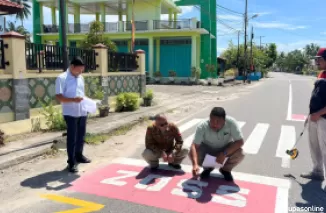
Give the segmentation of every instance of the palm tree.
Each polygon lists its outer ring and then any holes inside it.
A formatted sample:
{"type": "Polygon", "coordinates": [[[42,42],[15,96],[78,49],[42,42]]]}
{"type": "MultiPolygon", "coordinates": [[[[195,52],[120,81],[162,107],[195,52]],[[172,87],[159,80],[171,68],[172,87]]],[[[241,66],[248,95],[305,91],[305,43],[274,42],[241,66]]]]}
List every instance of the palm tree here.
{"type": "Polygon", "coordinates": [[[26,42],[30,43],[31,42],[30,40],[30,36],[31,36],[29,31],[21,25],[22,26],[16,26],[14,22],[10,22],[10,20],[7,24],[7,28],[4,30],[7,32],[14,31],[20,34],[25,36],[26,40],[26,42]]]}
{"type": "Polygon", "coordinates": [[[21,10],[17,13],[16,14],[16,18],[20,20],[22,24],[23,27],[23,21],[28,18],[31,14],[31,5],[29,4],[29,0],[10,0],[13,2],[23,6],[23,9],[21,10]]]}

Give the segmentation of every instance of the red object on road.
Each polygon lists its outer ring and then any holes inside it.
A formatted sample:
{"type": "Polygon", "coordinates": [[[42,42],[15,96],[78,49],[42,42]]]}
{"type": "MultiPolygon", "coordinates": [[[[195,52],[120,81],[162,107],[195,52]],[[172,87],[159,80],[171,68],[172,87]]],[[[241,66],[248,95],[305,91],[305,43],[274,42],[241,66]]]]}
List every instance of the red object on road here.
{"type": "MultiPolygon", "coordinates": [[[[112,164],[89,175],[83,176],[72,184],[71,190],[84,193],[126,201],[159,208],[180,212],[195,213],[220,212],[237,213],[257,213],[255,212],[273,213],[281,210],[275,205],[282,206],[276,202],[281,202],[281,193],[278,193],[278,187],[265,184],[249,182],[250,181],[236,181],[236,184],[227,182],[219,177],[213,177],[206,181],[201,181],[193,179],[190,173],[184,173],[175,171],[161,170],[151,173],[148,169],[141,166],[137,166],[122,164],[112,164]]],[[[284,198],[285,203],[283,211],[287,211],[287,197],[284,198]]],[[[248,174],[248,180],[252,177],[248,174]]]]}

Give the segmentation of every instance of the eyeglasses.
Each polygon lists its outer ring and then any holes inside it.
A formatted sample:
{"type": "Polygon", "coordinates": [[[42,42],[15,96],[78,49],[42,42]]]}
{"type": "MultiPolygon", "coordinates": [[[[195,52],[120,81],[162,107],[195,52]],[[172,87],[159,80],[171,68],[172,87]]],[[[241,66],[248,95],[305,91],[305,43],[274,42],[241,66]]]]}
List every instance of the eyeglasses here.
{"type": "Polygon", "coordinates": [[[168,123],[166,122],[161,124],[160,123],[160,127],[163,127],[168,125],[168,123]]]}

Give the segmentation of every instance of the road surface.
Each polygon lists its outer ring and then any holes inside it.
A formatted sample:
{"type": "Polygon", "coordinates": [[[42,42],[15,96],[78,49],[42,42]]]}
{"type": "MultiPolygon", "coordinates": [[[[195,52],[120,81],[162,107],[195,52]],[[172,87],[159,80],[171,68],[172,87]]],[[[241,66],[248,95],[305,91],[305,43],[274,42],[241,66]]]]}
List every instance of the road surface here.
{"type": "MultiPolygon", "coordinates": [[[[174,171],[163,165],[158,172],[150,174],[146,169],[146,165],[140,156],[143,149],[143,142],[145,126],[140,127],[126,136],[120,136],[121,140],[130,142],[124,147],[113,149],[108,147],[110,153],[121,153],[115,159],[106,157],[104,153],[98,154],[101,160],[90,166],[85,166],[87,173],[80,176],[63,174],[63,172],[51,172],[56,166],[47,169],[48,173],[43,174],[39,171],[32,171],[40,175],[32,177],[19,177],[23,181],[19,184],[25,189],[13,187],[11,196],[15,197],[15,201],[8,200],[0,212],[31,212],[36,213],[61,212],[81,208],[72,212],[148,213],[189,212],[241,212],[256,213],[310,212],[324,212],[326,208],[326,194],[321,189],[321,182],[305,180],[299,177],[300,173],[311,170],[311,162],[306,132],[298,144],[299,156],[296,160],[290,160],[285,151],[293,146],[297,137],[303,129],[304,120],[307,114],[310,95],[313,88],[314,78],[280,73],[271,73],[272,77],[260,83],[244,87],[237,94],[238,98],[215,103],[205,106],[193,106],[193,111],[186,116],[170,116],[172,120],[177,121],[185,141],[185,146],[190,146],[196,125],[200,121],[207,118],[212,106],[223,106],[229,115],[235,117],[242,128],[245,139],[244,149],[246,156],[243,162],[234,170],[235,184],[226,183],[219,177],[219,173],[215,172],[211,180],[207,182],[192,179],[188,172],[192,169],[188,158],[183,163],[184,172],[174,171]],[[61,183],[50,187],[50,182],[61,183]],[[291,174],[294,178],[287,178],[285,174],[291,174]],[[8,208],[9,203],[12,209],[8,208]],[[16,195],[21,192],[21,196],[16,195]]],[[[34,167],[41,170],[46,166],[50,167],[58,160],[52,159],[47,159],[42,163],[35,163],[34,167]]],[[[29,164],[19,168],[23,169],[33,165],[29,164]]]]}

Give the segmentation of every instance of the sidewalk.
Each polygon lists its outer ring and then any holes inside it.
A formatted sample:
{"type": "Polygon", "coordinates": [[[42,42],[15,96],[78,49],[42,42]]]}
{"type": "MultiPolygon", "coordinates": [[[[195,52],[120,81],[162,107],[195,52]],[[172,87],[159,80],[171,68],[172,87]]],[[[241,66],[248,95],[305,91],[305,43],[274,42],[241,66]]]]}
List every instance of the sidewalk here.
{"type": "MultiPolygon", "coordinates": [[[[193,98],[198,95],[194,93],[191,95],[185,95],[173,97],[173,95],[164,95],[155,99],[161,103],[157,105],[149,107],[142,107],[136,111],[132,112],[114,113],[108,115],[110,116],[103,118],[99,118],[95,120],[90,120],[87,126],[87,132],[92,134],[109,133],[117,129],[126,125],[138,123],[143,117],[150,117],[158,113],[162,113],[193,102],[193,98]]],[[[50,150],[54,140],[59,141],[63,139],[62,134],[64,132],[51,132],[49,133],[44,133],[28,138],[7,143],[6,146],[0,148],[0,170],[19,164],[43,155],[50,150]]]]}

